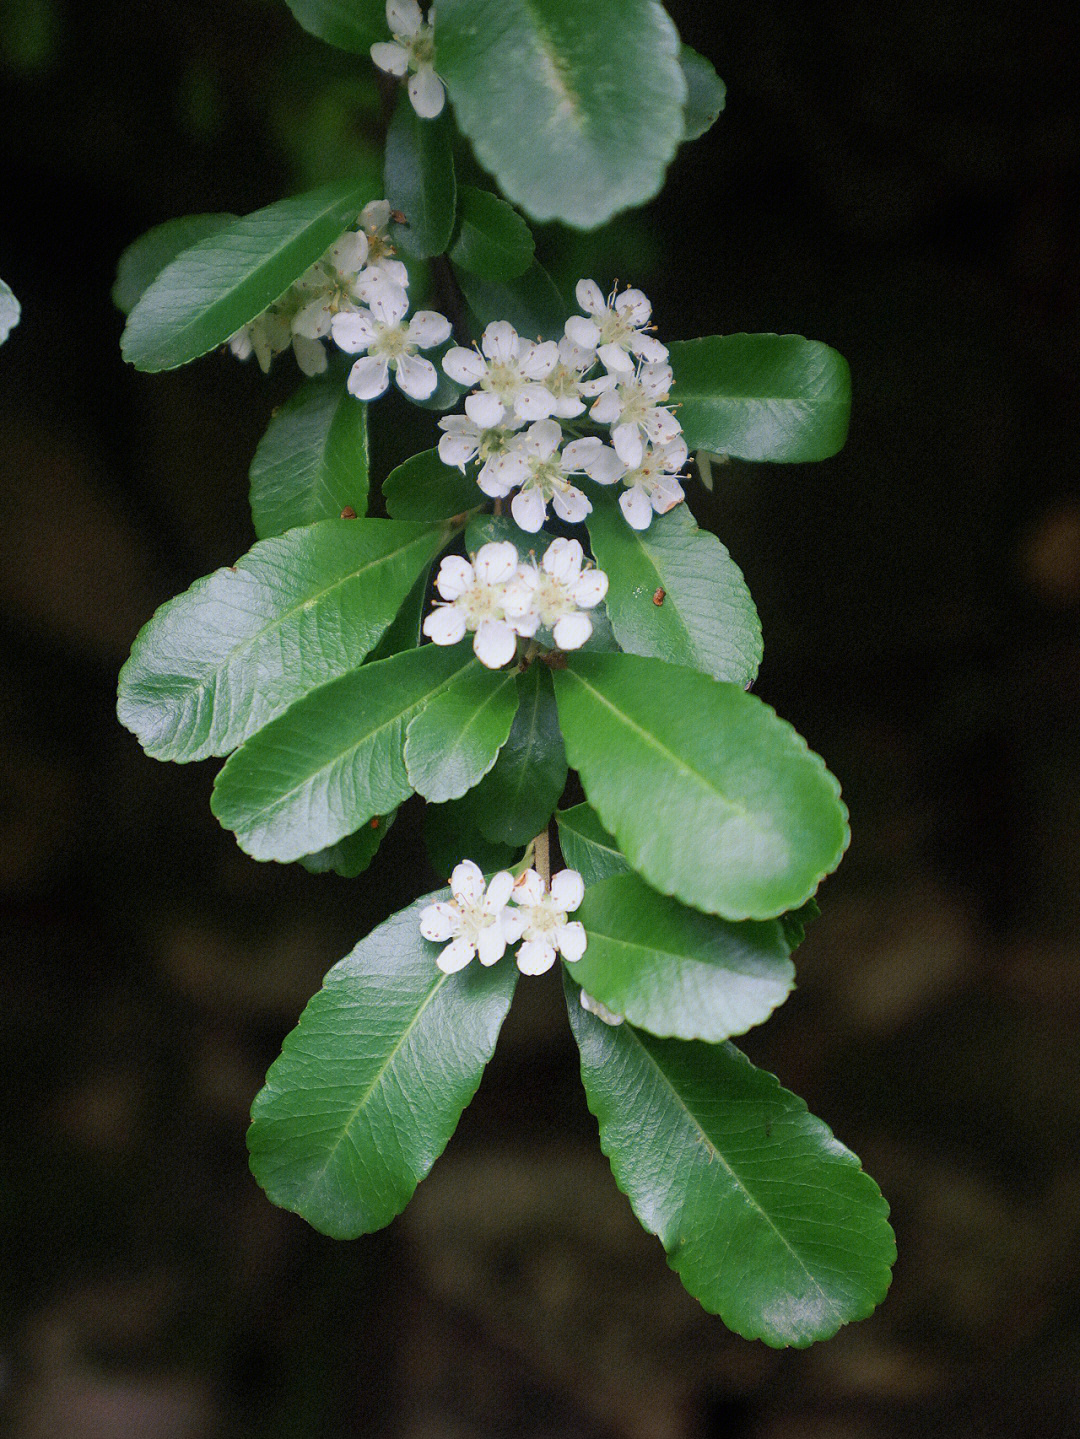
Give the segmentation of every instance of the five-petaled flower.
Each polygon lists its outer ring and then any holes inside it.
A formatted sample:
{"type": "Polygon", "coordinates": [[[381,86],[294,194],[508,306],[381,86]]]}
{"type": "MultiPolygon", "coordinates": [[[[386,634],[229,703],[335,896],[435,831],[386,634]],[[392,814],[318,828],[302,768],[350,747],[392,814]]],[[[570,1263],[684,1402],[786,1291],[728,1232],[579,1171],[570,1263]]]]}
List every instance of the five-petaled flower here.
{"type": "Polygon", "coordinates": [[[567,915],[579,907],[584,896],[584,884],[580,872],[567,868],[552,876],[548,891],[536,869],[526,869],[514,884],[511,897],[521,914],[521,943],[517,952],[517,965],[523,974],[539,975],[552,967],[558,952],[568,962],[573,963],[581,958],[587,946],[586,931],[580,921],[568,921],[567,915]]]}
{"type": "Polygon", "coordinates": [[[491,463],[510,448],[514,433],[524,422],[511,414],[501,425],[483,429],[466,415],[452,415],[441,418],[438,423],[443,432],[438,444],[438,452],[444,464],[458,468],[464,473],[467,464],[476,458],[483,462],[477,479],[480,486],[487,493],[486,484],[491,474],[491,463]]]}
{"type": "Polygon", "coordinates": [[[521,933],[521,918],[506,907],[514,885],[513,875],[506,871],[497,872],[486,886],[480,867],[470,860],[463,860],[454,868],[450,880],[452,900],[438,901],[425,907],[420,913],[420,932],[426,940],[442,943],[448,941],[436,959],[437,967],[447,974],[462,970],[477,954],[482,965],[489,966],[501,959],[509,942],[514,942],[521,933]]]}
{"type": "Polygon", "coordinates": [[[423,632],[436,644],[445,646],[458,643],[468,631],[474,633],[473,648],[478,659],[488,668],[499,668],[508,663],[516,654],[517,634],[505,611],[507,584],[515,575],[518,567],[518,551],[510,542],[493,542],[480,547],[473,563],[455,554],[442,559],[435,587],[445,603],[436,607],[423,621],[423,632]]]}
{"type": "Polygon", "coordinates": [[[520,486],[511,503],[512,516],[521,529],[533,533],[539,531],[545,520],[549,501],[559,517],[570,524],[582,521],[592,510],[591,503],[582,491],[570,482],[570,475],[587,473],[602,483],[610,483],[619,478],[622,468],[613,452],[597,436],[574,440],[559,451],[563,436],[560,425],[551,418],[534,422],[484,469],[488,472],[478,479],[481,489],[493,497],[503,497],[520,486]],[[601,478],[607,469],[611,470],[610,481],[601,478]],[[605,452],[610,458],[610,464],[604,461],[605,452]]]}
{"type": "Polygon", "coordinates": [[[609,371],[628,372],[634,370],[634,357],[650,363],[662,363],[668,359],[668,349],[647,332],[651,311],[651,303],[641,290],[629,288],[621,292],[614,291],[606,300],[595,281],[583,278],[576,286],[576,298],[589,317],[573,316],[565,323],[565,335],[587,354],[590,364],[597,356],[609,371]]]}
{"type": "Polygon", "coordinates": [[[334,342],[347,353],[367,352],[351,369],[347,383],[348,390],[360,400],[372,400],[388,388],[390,368],[394,370],[397,386],[412,399],[428,399],[437,388],[438,378],[434,365],[415,352],[441,344],[450,336],[451,325],[446,318],[434,311],[418,311],[407,324],[403,323],[409,307],[408,293],[396,284],[379,285],[371,292],[367,309],[334,315],[331,328],[334,342]]]}
{"type": "Polygon", "coordinates": [[[648,529],[654,513],[665,514],[685,498],[684,492],[679,482],[679,472],[688,459],[688,449],[680,434],[669,444],[658,447],[645,445],[641,463],[621,476],[622,484],[627,487],[619,498],[620,507],[628,523],[636,530],[648,529]]]}
{"type": "Polygon", "coordinates": [[[538,566],[534,563],[521,565],[505,596],[505,613],[519,635],[530,637],[542,627],[550,630],[556,647],[564,651],[579,649],[592,634],[592,621],[583,611],[595,608],[608,592],[608,578],[603,572],[591,567],[583,569],[584,553],[579,541],[560,537],[552,540],[538,566]]]}
{"type": "Polygon", "coordinates": [[[508,415],[514,414],[524,421],[550,417],[555,411],[558,402],[542,382],[552,373],[559,359],[559,348],[556,342],[531,343],[521,338],[509,322],[497,321],[488,325],[482,334],[479,352],[459,346],[449,350],[443,358],[443,368],[450,378],[461,384],[477,388],[465,400],[465,410],[470,419],[485,429],[504,424],[508,415]]]}
{"type": "Polygon", "coordinates": [[[675,440],[681,428],[672,411],[665,407],[673,381],[672,369],[667,363],[645,363],[633,371],[612,371],[582,384],[582,394],[598,396],[590,411],[591,417],[599,423],[612,426],[612,445],[625,466],[636,467],[641,463],[646,439],[656,445],[665,445],[675,440]]]}
{"type": "Polygon", "coordinates": [[[435,70],[434,24],[435,12],[432,6],[426,24],[417,0],[387,0],[385,16],[394,41],[372,44],[370,56],[377,67],[397,77],[403,77],[413,70],[406,87],[415,112],[422,118],[431,120],[441,114],[445,101],[445,89],[435,70]]]}

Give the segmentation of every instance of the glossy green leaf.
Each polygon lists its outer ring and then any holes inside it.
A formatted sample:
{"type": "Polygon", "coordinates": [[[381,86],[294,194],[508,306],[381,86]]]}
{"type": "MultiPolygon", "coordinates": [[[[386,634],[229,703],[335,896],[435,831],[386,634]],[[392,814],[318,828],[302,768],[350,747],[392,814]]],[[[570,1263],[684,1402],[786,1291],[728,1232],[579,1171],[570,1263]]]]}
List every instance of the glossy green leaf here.
{"type": "Polygon", "coordinates": [[[303,28],[319,38],[339,48],[367,56],[373,43],[390,39],[383,0],[285,0],[292,13],[303,28]]]}
{"type": "Polygon", "coordinates": [[[256,859],[289,862],[318,851],[351,834],[374,816],[386,814],[412,793],[402,754],[408,722],[464,668],[479,665],[468,646],[424,646],[359,668],[311,692],[262,729],[229,759],[216,778],[210,807],[224,827],[235,832],[239,846],[256,859]]]}
{"type": "Polygon", "coordinates": [[[486,503],[486,497],[478,488],[474,475],[464,474],[455,467],[444,464],[436,448],[416,454],[392,471],[383,483],[383,495],[388,513],[395,519],[420,520],[448,519],[486,503]]]}
{"type": "Polygon", "coordinates": [[[506,196],[539,221],[557,219],[582,228],[598,227],[618,211],[650,199],[661,186],[667,164],[683,135],[686,82],[678,58],[679,40],[672,21],[657,0],[503,0],[439,0],[437,27],[437,64],[453,102],[459,127],[472,141],[480,163],[495,175],[506,196]]]}
{"type": "Polygon", "coordinates": [[[535,261],[523,274],[510,281],[498,282],[489,281],[456,266],[454,272],[480,330],[493,321],[506,320],[524,337],[531,339],[561,339],[569,309],[550,275],[539,263],[535,261]]]}
{"type": "Polygon", "coordinates": [[[606,606],[616,638],[624,650],[701,670],[715,678],[746,687],[756,678],[762,655],[761,625],[741,572],[717,537],[699,528],[685,503],[654,519],[647,530],[637,532],[626,523],[614,494],[591,487],[594,507],[587,524],[597,564],[610,578],[606,606]]]}
{"type": "Polygon", "coordinates": [[[684,141],[692,141],[703,135],[715,122],[724,108],[726,100],[726,86],[717,74],[710,61],[683,43],[680,49],[680,62],[687,84],[687,95],[684,111],[684,141]]]}
{"type": "Polygon", "coordinates": [[[463,858],[471,858],[487,875],[501,869],[512,869],[521,856],[523,846],[514,847],[486,839],[478,828],[477,799],[478,789],[474,789],[461,799],[427,806],[424,823],[425,844],[434,870],[442,879],[448,879],[454,867],[463,858]]]}
{"type": "Polygon", "coordinates": [[[581,1055],[583,1083],[615,1178],[644,1228],[660,1237],[671,1264],[690,1293],[738,1334],[777,1347],[806,1345],[832,1336],[843,1324],[867,1317],[886,1294],[896,1251],[885,1200],[856,1157],[773,1076],[752,1066],[732,1044],[712,1045],[652,1037],[625,1024],[613,1028],[581,1009],[575,985],[567,983],[568,1009],[581,1055]]]}
{"type": "Polygon", "coordinates": [[[435,804],[462,797],[490,770],[509,733],[518,704],[515,672],[508,670],[490,670],[480,665],[462,671],[409,722],[404,752],[409,781],[417,792],[435,804]]]}
{"type": "Polygon", "coordinates": [[[633,866],[653,887],[699,909],[731,919],[770,919],[803,903],[838,863],[849,837],[838,783],[794,729],[752,694],[689,669],[638,656],[575,653],[553,674],[561,726],[570,763],[578,770],[589,801],[633,866]]]}
{"type": "Polygon", "coordinates": [[[791,950],[796,949],[805,939],[807,925],[820,916],[821,911],[815,900],[811,899],[798,909],[784,914],[779,919],[783,926],[786,940],[791,950]]]}
{"type": "Polygon", "coordinates": [[[840,451],[847,437],[851,400],[850,372],[846,359],[828,345],[793,335],[733,334],[673,343],[669,348],[674,377],[672,394],[690,450],[702,449],[751,461],[799,462],[822,460],[840,451]]]}
{"type": "Polygon", "coordinates": [[[305,869],[314,874],[333,873],[345,878],[355,878],[370,866],[386,833],[396,816],[396,810],[385,816],[377,816],[363,825],[354,833],[314,854],[302,857],[299,861],[305,869]]]}
{"type": "Polygon", "coordinates": [[[527,532],[520,529],[509,514],[497,515],[481,513],[470,518],[465,534],[466,551],[473,556],[486,544],[508,542],[514,544],[522,561],[541,558],[555,536],[543,529],[537,532],[527,532]]]}
{"type": "Polygon", "coordinates": [[[162,606],[140,632],[120,676],[118,714],[152,757],[183,762],[226,754],[308,691],[357,667],[387,628],[420,571],[444,545],[452,532],[446,527],[375,519],[336,519],[259,542],[237,564],[214,572],[162,606]]]}
{"type": "Polygon", "coordinates": [[[508,737],[493,767],[473,792],[474,802],[472,808],[482,833],[490,840],[520,848],[536,836],[552,816],[566,783],[567,761],[558,720],[550,674],[545,665],[536,662],[517,676],[518,708],[508,737]]]}
{"type": "Polygon", "coordinates": [[[794,984],[794,969],[780,919],[735,923],[692,910],[650,888],[636,874],[617,874],[587,887],[583,903],[574,917],[583,923],[589,937],[586,952],[573,969],[573,978],[610,1010],[655,1035],[719,1042],[763,1022],[788,995],[794,984]]]}
{"type": "Polygon", "coordinates": [[[139,370],[160,372],[187,363],[223,343],[271,304],[349,227],[370,195],[367,186],[349,179],[274,204],[241,219],[195,244],[164,267],[134,306],[120,342],[124,357],[139,370]]]}
{"type": "Polygon", "coordinates": [[[434,964],[439,948],[420,937],[419,914],[428,903],[449,896],[442,890],[417,901],[375,929],[329,973],[289,1036],[254,1103],[248,1141],[252,1171],[272,1201],[301,1215],[318,1230],[337,1239],[353,1238],[384,1226],[402,1210],[447,1143],[478,1086],[512,1000],[517,967],[506,962],[487,968],[475,963],[453,976],[444,975],[434,964]]]}
{"type": "Polygon", "coordinates": [[[422,571],[400,607],[397,615],[368,657],[369,663],[412,649],[418,648],[423,641],[422,624],[428,609],[428,593],[430,588],[432,567],[428,566],[422,571]]]}
{"type": "Polygon", "coordinates": [[[455,179],[450,120],[446,112],[434,120],[421,119],[413,109],[406,91],[401,89],[386,139],[385,190],[392,209],[405,217],[404,223],[391,224],[394,242],[408,255],[420,259],[442,254],[449,246],[455,223],[456,206],[455,179]]]}
{"type": "Polygon", "coordinates": [[[118,261],[116,278],[111,293],[114,304],[125,316],[129,313],[150,284],[166,266],[182,253],[200,241],[235,223],[238,217],[229,213],[213,213],[178,217],[153,227],[126,248],[118,261]]]}
{"type": "Polygon", "coordinates": [[[336,377],[307,379],[274,415],[254,455],[250,470],[250,498],[255,531],[260,539],[282,534],[290,529],[329,518],[339,518],[348,506],[360,517],[366,512],[369,482],[368,465],[367,406],[354,398],[336,377]]]}
{"type": "Polygon", "coordinates": [[[21,305],[7,284],[0,279],[0,343],[4,342],[18,323],[21,315],[21,305]]]}
{"type": "Polygon", "coordinates": [[[579,871],[586,885],[596,884],[612,875],[631,873],[631,866],[619,850],[616,841],[603,827],[598,817],[586,802],[556,813],[560,846],[568,866],[579,871]]]}
{"type": "Polygon", "coordinates": [[[487,281],[506,282],[522,275],[533,262],[535,244],[528,226],[512,207],[489,192],[463,185],[459,192],[459,229],[449,256],[456,266],[487,281]]]}

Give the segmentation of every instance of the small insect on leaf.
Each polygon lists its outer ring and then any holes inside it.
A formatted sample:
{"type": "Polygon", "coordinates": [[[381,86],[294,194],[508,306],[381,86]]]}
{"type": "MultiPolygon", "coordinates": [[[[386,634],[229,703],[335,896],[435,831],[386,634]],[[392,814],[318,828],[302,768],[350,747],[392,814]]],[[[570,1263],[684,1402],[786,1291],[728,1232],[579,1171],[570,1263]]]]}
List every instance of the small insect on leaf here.
{"type": "Polygon", "coordinates": [[[655,591],[652,597],[653,604],[658,607],[662,606],[666,597],[666,590],[662,587],[658,587],[655,591]]]}
{"type": "Polygon", "coordinates": [[[341,512],[340,517],[342,519],[353,519],[357,518],[357,513],[352,506],[345,506],[341,512]]]}
{"type": "Polygon", "coordinates": [[[381,817],[375,816],[370,822],[370,828],[374,831],[380,827],[381,821],[381,817]]]}
{"type": "Polygon", "coordinates": [[[407,218],[405,214],[399,210],[394,209],[390,213],[390,218],[394,223],[401,224],[407,224],[407,218]]]}

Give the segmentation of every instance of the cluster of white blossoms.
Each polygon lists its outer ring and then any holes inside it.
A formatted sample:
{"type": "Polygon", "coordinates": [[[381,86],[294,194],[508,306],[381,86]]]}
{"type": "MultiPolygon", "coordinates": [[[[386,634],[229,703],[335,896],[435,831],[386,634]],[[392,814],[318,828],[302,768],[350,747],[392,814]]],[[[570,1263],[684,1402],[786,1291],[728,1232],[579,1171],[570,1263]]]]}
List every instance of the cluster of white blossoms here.
{"type": "Polygon", "coordinates": [[[439,452],[443,462],[461,469],[479,460],[478,483],[483,493],[500,499],[514,492],[510,510],[521,529],[535,533],[544,524],[549,504],[560,519],[572,524],[585,520],[593,505],[572,477],[582,475],[601,485],[623,484],[619,504],[629,525],[641,531],[649,526],[654,513],[663,514],[684,499],[679,472],[689,456],[677,417],[668,405],[673,378],[666,347],[650,333],[651,303],[639,289],[624,289],[605,297],[594,280],[580,280],[575,293],[583,313],[569,318],[561,341],[529,342],[504,320],[488,324],[477,348],[451,347],[441,361],[449,378],[471,389],[464,403],[465,415],[442,418],[439,452]],[[566,439],[561,421],[573,421],[587,410],[591,421],[610,430],[610,444],[597,436],[566,439]]]}
{"type": "Polygon", "coordinates": [[[586,563],[580,542],[556,537],[537,564],[534,558],[522,563],[515,545],[507,541],[482,545],[472,563],[456,554],[442,559],[435,586],[442,600],[423,621],[423,632],[437,645],[454,645],[472,632],[474,653],[485,666],[496,670],[515,658],[519,638],[532,638],[542,629],[549,630],[555,646],[562,651],[579,649],[592,635],[592,622],[586,611],[595,608],[607,594],[608,576],[586,563]]]}
{"type": "Polygon", "coordinates": [[[515,958],[520,972],[535,976],[550,969],[559,953],[570,964],[582,958],[588,942],[583,924],[567,917],[580,906],[585,893],[581,873],[567,868],[552,876],[549,888],[535,869],[526,869],[517,880],[507,871],[497,872],[486,886],[481,869],[471,860],[462,860],[454,869],[450,879],[452,899],[427,905],[420,913],[420,931],[425,939],[445,945],[435,962],[445,974],[462,970],[476,955],[485,967],[497,963],[510,945],[520,944],[515,958]]]}
{"type": "Polygon", "coordinates": [[[435,5],[430,7],[426,23],[417,0],[387,0],[386,7],[387,22],[393,41],[372,44],[370,52],[373,63],[383,71],[400,78],[409,75],[407,91],[414,110],[422,119],[433,119],[441,113],[445,102],[445,88],[434,67],[435,57],[434,33],[435,5]]]}

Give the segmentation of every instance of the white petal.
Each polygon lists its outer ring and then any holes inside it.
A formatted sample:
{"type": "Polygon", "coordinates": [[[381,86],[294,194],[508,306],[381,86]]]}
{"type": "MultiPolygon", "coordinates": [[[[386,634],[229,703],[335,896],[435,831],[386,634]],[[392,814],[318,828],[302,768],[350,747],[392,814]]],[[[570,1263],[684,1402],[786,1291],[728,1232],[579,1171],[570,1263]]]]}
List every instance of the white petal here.
{"type": "Polygon", "coordinates": [[[513,622],[515,628],[520,635],[523,631],[519,622],[531,614],[536,588],[535,571],[530,568],[522,567],[516,576],[503,590],[503,608],[507,619],[513,622]]]}
{"type": "Polygon", "coordinates": [[[574,315],[567,320],[565,326],[565,334],[575,346],[579,347],[586,352],[595,350],[600,334],[599,329],[593,321],[581,316],[574,315]]]}
{"type": "Polygon", "coordinates": [[[436,960],[437,967],[443,972],[448,974],[457,972],[464,968],[472,959],[476,953],[476,948],[470,941],[463,936],[458,936],[440,954],[436,960]]]}
{"type": "Polygon", "coordinates": [[[553,540],[545,552],[541,562],[544,569],[548,574],[571,584],[579,576],[584,556],[581,544],[577,540],[560,537],[553,540]]]}
{"type": "Polygon", "coordinates": [[[404,76],[408,71],[409,63],[409,54],[404,48],[394,42],[377,42],[370,47],[371,58],[377,67],[387,73],[400,77],[404,76]]]}
{"type": "MultiPolygon", "coordinates": [[[[492,457],[482,468],[481,476],[486,470],[499,487],[498,493],[505,495],[514,487],[525,482],[529,474],[528,458],[521,452],[514,449],[492,457]]],[[[489,489],[481,481],[481,486],[488,493],[496,493],[489,489]]]]}
{"type": "Polygon", "coordinates": [[[438,374],[433,364],[427,359],[421,356],[400,355],[397,361],[396,370],[396,381],[399,388],[408,396],[417,400],[427,400],[436,390],[438,383],[438,374]]]}
{"type": "Polygon", "coordinates": [[[479,932],[477,938],[478,955],[482,965],[489,966],[497,962],[505,952],[507,941],[501,924],[495,923],[482,928],[479,932]]]}
{"type": "Polygon", "coordinates": [[[560,419],[572,419],[583,413],[586,407],[583,401],[571,394],[565,393],[555,397],[554,416],[560,419]]]}
{"type": "Polygon", "coordinates": [[[454,601],[461,597],[474,583],[474,570],[469,561],[458,555],[449,555],[442,559],[435,585],[443,599],[454,601]]]}
{"type": "Polygon", "coordinates": [[[438,442],[438,452],[444,464],[458,468],[464,473],[466,465],[477,455],[477,442],[463,435],[443,434],[438,442]]]}
{"type": "Polygon", "coordinates": [[[516,943],[520,939],[525,927],[526,919],[522,911],[509,908],[504,909],[499,918],[500,927],[508,944],[516,943]]]}
{"type": "Polygon", "coordinates": [[[518,357],[518,366],[521,374],[532,380],[541,380],[547,378],[558,362],[559,356],[558,344],[553,341],[525,345],[518,357]]]}
{"type": "Polygon", "coordinates": [[[521,973],[529,975],[539,975],[550,969],[555,962],[556,952],[555,947],[545,940],[528,940],[519,947],[517,954],[517,964],[521,973]]]}
{"type": "Polygon", "coordinates": [[[482,429],[490,429],[499,426],[503,419],[504,409],[502,402],[497,396],[487,391],[476,391],[465,398],[464,406],[467,416],[482,429]]]}
{"type": "Polygon", "coordinates": [[[518,337],[516,330],[506,321],[496,321],[488,324],[483,333],[481,340],[481,348],[485,356],[499,363],[505,363],[517,357],[518,337]]]}
{"type": "Polygon", "coordinates": [[[414,313],[407,328],[409,339],[423,350],[442,343],[450,336],[451,328],[450,321],[437,312],[425,310],[414,313]]]}
{"type": "Polygon", "coordinates": [[[450,886],[455,899],[463,906],[476,906],[481,903],[485,890],[485,884],[482,872],[475,862],[467,859],[461,861],[451,873],[450,886]]]}
{"type": "Polygon", "coordinates": [[[568,523],[581,523],[592,510],[592,505],[583,492],[574,486],[569,486],[565,491],[555,492],[552,503],[556,514],[568,523]]]}
{"type": "Polygon", "coordinates": [[[663,469],[670,472],[676,472],[681,469],[688,459],[688,448],[685,440],[681,434],[672,441],[662,447],[659,453],[663,469]]]}
{"type": "Polygon", "coordinates": [[[367,349],[376,334],[372,317],[366,313],[347,312],[334,315],[331,322],[331,332],[335,344],[347,353],[359,353],[367,349]]]}
{"type": "Polygon", "coordinates": [[[387,360],[383,357],[372,357],[366,356],[356,361],[350,371],[347,383],[348,391],[363,400],[372,400],[385,392],[389,383],[389,374],[387,360]]]}
{"type": "Polygon", "coordinates": [[[297,312],[292,321],[291,329],[294,336],[298,335],[313,340],[325,337],[331,332],[332,316],[329,301],[325,295],[320,295],[297,312]]]}
{"type": "Polygon", "coordinates": [[[628,342],[631,350],[648,363],[663,363],[669,358],[668,348],[652,336],[641,334],[635,334],[630,337],[628,342]]]}
{"type": "Polygon", "coordinates": [[[640,531],[648,528],[652,520],[653,510],[649,497],[641,487],[636,485],[619,496],[619,504],[625,518],[632,528],[640,531]]]}
{"type": "Polygon", "coordinates": [[[659,399],[666,396],[673,383],[673,373],[671,365],[664,363],[642,365],[639,375],[639,382],[643,390],[650,398],[659,399]]]}
{"type": "Polygon", "coordinates": [[[584,467],[586,474],[597,483],[607,485],[614,483],[626,473],[626,466],[611,446],[602,445],[590,458],[584,467]]]}
{"type": "Polygon", "coordinates": [[[369,201],[360,213],[360,223],[365,231],[374,231],[386,228],[389,223],[391,212],[389,201],[385,199],[369,201]]]}
{"type": "Polygon", "coordinates": [[[635,424],[619,424],[612,430],[612,443],[619,459],[630,469],[640,468],[644,457],[644,445],[639,426],[635,424]]]}
{"type": "Polygon", "coordinates": [[[520,636],[526,638],[532,638],[537,632],[540,627],[541,617],[537,611],[527,611],[524,615],[513,617],[512,621],[516,633],[520,636]]]}
{"type": "MultiPolygon", "coordinates": [[[[615,389],[608,389],[602,393],[590,409],[591,417],[600,424],[612,425],[618,422],[622,412],[622,403],[615,389]]],[[[596,382],[587,382],[582,387],[583,391],[591,384],[596,382]]]]}
{"type": "Polygon", "coordinates": [[[252,353],[252,341],[248,327],[244,327],[229,339],[228,344],[231,353],[238,359],[243,361],[249,358],[252,353]]]}
{"type": "Polygon", "coordinates": [[[545,418],[530,425],[524,437],[524,447],[533,455],[543,460],[549,459],[562,441],[562,429],[555,420],[545,418]]]}
{"type": "Polygon", "coordinates": [[[492,878],[488,885],[482,908],[487,913],[493,913],[501,909],[508,903],[514,884],[514,876],[508,871],[499,871],[492,878]]]}
{"type": "Polygon", "coordinates": [[[676,439],[681,432],[681,425],[672,412],[663,408],[654,408],[643,418],[643,425],[650,439],[657,445],[667,445],[676,439]]]}
{"type": "Polygon", "coordinates": [[[393,34],[411,37],[418,33],[423,23],[423,16],[417,0],[387,0],[386,13],[388,26],[393,34]]]}
{"type": "Polygon", "coordinates": [[[635,368],[633,361],[623,348],[615,344],[606,344],[600,346],[597,353],[600,360],[610,372],[629,375],[635,368]]]}
{"type": "Polygon", "coordinates": [[[543,525],[547,512],[546,502],[541,492],[534,488],[520,491],[511,501],[511,510],[513,518],[520,528],[531,533],[537,533],[543,525]]]}
{"type": "Polygon", "coordinates": [[[494,585],[504,583],[512,577],[518,565],[518,553],[514,544],[508,541],[488,543],[481,547],[476,556],[475,563],[476,578],[481,582],[494,585]]]}
{"type": "Polygon", "coordinates": [[[575,287],[575,296],[579,305],[591,315],[602,316],[607,308],[603,294],[596,282],[590,279],[581,279],[575,287]]]}
{"type": "Polygon", "coordinates": [[[598,437],[593,436],[572,441],[563,448],[561,459],[561,465],[565,473],[584,471],[588,472],[590,460],[598,454],[602,448],[602,443],[598,437]]]}
{"type": "Polygon", "coordinates": [[[585,572],[573,587],[571,592],[575,603],[582,609],[591,609],[602,601],[608,591],[608,576],[602,571],[594,569],[585,572]]]}
{"type": "Polygon", "coordinates": [[[410,100],[417,115],[424,119],[434,119],[443,111],[445,100],[445,92],[442,82],[430,65],[421,65],[417,71],[408,81],[407,88],[410,100]]]}
{"type": "Polygon", "coordinates": [[[647,324],[651,314],[651,303],[640,289],[629,288],[615,297],[614,308],[621,318],[637,328],[647,324]]]}
{"type": "Polygon", "coordinates": [[[339,238],[329,249],[326,257],[328,262],[338,271],[347,274],[357,274],[366,262],[369,250],[368,236],[361,230],[348,232],[339,238]]]}
{"type": "Polygon", "coordinates": [[[502,498],[508,495],[516,482],[508,479],[500,466],[505,457],[499,456],[486,461],[478,473],[477,483],[483,493],[493,498],[502,498]]]}
{"type": "Polygon", "coordinates": [[[425,619],[422,626],[423,632],[437,645],[444,646],[456,644],[463,638],[466,632],[466,622],[464,614],[458,607],[451,605],[436,607],[425,619]]]}
{"type": "Polygon", "coordinates": [[[585,888],[581,873],[569,867],[560,871],[553,876],[550,883],[550,893],[558,909],[569,912],[575,911],[580,905],[584,897],[585,888]]]}
{"type": "Polygon", "coordinates": [[[578,649],[587,642],[592,633],[592,622],[585,613],[575,612],[559,619],[553,627],[552,633],[555,644],[560,650],[569,651],[578,649]]]}
{"type": "Polygon", "coordinates": [[[621,1025],[623,1021],[623,1016],[616,1014],[582,989],[579,993],[579,1001],[583,1009],[593,1014],[604,1023],[613,1027],[621,1025]]]}
{"type": "Polygon", "coordinates": [[[515,903],[529,907],[541,904],[545,896],[545,885],[538,872],[532,868],[527,868],[518,878],[514,885],[513,896],[515,903]]]}
{"type": "Polygon", "coordinates": [[[483,359],[473,350],[458,346],[447,351],[441,361],[443,369],[450,378],[461,384],[474,385],[484,378],[487,368],[483,359]]]}
{"type": "Polygon", "coordinates": [[[441,900],[426,907],[420,913],[420,930],[423,937],[431,941],[444,942],[456,936],[460,928],[461,918],[460,911],[454,906],[441,900]]]}
{"type": "Polygon", "coordinates": [[[618,382],[617,377],[609,373],[581,382],[581,393],[590,397],[601,395],[614,389],[618,382]]]}
{"type": "Polygon", "coordinates": [[[660,478],[654,486],[650,498],[652,507],[657,514],[665,514],[685,499],[685,494],[681,486],[673,477],[665,476],[660,478]]]}
{"type": "Polygon", "coordinates": [[[403,262],[389,257],[384,256],[372,264],[365,273],[370,275],[373,281],[398,285],[403,288],[408,289],[409,279],[407,267],[403,262]]]}
{"type": "Polygon", "coordinates": [[[583,925],[576,920],[560,927],[554,931],[553,938],[564,959],[570,963],[575,963],[581,958],[587,947],[587,936],[583,925]]]}
{"type": "Polygon", "coordinates": [[[326,350],[320,341],[295,334],[293,341],[293,349],[298,366],[305,376],[311,377],[324,373],[328,366],[326,350]]]}
{"type": "Polygon", "coordinates": [[[568,336],[564,336],[559,343],[559,359],[563,366],[570,370],[577,371],[584,371],[591,367],[595,360],[595,350],[591,347],[584,348],[576,343],[568,336]]]}
{"type": "Polygon", "coordinates": [[[553,415],[556,407],[556,399],[542,385],[529,383],[522,386],[515,392],[513,404],[514,411],[522,420],[542,420],[553,415]]]}
{"type": "Polygon", "coordinates": [[[381,282],[373,288],[368,303],[373,314],[384,326],[391,327],[398,325],[408,311],[409,301],[406,288],[395,284],[381,282]]]}
{"type": "Polygon", "coordinates": [[[501,668],[513,658],[516,652],[517,636],[512,626],[503,620],[483,620],[477,629],[473,644],[474,652],[483,665],[491,669],[501,668]]]}

